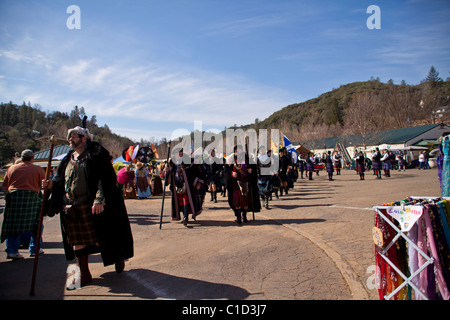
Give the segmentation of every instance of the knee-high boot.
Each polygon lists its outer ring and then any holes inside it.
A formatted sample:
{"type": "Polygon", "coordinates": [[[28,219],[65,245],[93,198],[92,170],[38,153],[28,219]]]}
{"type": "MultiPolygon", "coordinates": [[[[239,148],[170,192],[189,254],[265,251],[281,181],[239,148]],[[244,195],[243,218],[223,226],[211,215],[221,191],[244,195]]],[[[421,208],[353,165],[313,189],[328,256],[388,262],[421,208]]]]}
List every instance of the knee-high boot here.
{"type": "Polygon", "coordinates": [[[88,262],[88,255],[83,255],[79,257],[76,258],[78,267],[79,265],[80,271],[81,279],[80,283],[82,287],[92,282],[92,277],[89,269],[88,262]]]}
{"type": "Polygon", "coordinates": [[[183,224],[186,226],[188,222],[189,206],[190,205],[184,205],[183,212],[183,224]]]}
{"type": "Polygon", "coordinates": [[[247,215],[247,211],[246,209],[242,209],[242,219],[244,223],[247,223],[248,222],[247,215]]]}
{"type": "Polygon", "coordinates": [[[242,219],[241,215],[242,211],[241,209],[234,209],[234,211],[236,218],[235,222],[240,225],[241,223],[242,225],[242,219]]]}

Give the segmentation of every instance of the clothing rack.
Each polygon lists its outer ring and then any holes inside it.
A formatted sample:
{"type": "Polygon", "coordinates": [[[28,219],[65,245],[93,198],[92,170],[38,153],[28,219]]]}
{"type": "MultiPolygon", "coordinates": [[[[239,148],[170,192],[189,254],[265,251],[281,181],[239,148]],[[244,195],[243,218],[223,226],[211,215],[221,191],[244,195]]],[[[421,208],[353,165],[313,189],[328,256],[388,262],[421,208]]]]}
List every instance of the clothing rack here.
{"type": "MultiPolygon", "coordinates": [[[[428,297],[411,281],[416,277],[426,268],[431,264],[434,263],[434,258],[429,256],[424,252],[407,236],[407,232],[413,227],[417,220],[408,226],[407,230],[401,226],[401,228],[397,227],[386,214],[384,214],[381,210],[386,208],[386,213],[398,221],[394,215],[390,215],[388,210],[396,207],[400,207],[401,211],[405,212],[406,206],[407,206],[413,203],[414,206],[422,206],[430,201],[441,200],[448,200],[448,197],[426,197],[412,196],[408,199],[415,200],[423,200],[419,202],[411,201],[401,201],[399,206],[392,206],[388,205],[382,206],[374,206],[373,208],[380,217],[394,229],[397,233],[391,241],[383,248],[380,248],[377,244],[377,249],[383,249],[378,251],[379,255],[396,271],[398,275],[402,277],[404,281],[394,290],[388,295],[383,296],[386,300],[390,300],[395,295],[404,287],[408,285],[414,289],[424,300],[428,300],[428,297]],[[406,241],[408,245],[415,249],[424,259],[424,263],[408,277],[391,261],[387,255],[388,250],[400,239],[401,236],[406,241]]],[[[424,213],[422,213],[419,217],[424,213]]]]}

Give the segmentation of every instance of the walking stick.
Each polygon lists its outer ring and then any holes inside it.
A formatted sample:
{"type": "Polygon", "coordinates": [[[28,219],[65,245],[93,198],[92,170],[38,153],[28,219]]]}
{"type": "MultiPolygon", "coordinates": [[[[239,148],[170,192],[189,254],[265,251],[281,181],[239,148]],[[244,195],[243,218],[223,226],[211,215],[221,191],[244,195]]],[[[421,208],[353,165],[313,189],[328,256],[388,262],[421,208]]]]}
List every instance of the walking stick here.
{"type": "MultiPolygon", "coordinates": [[[[34,296],[34,292],[36,279],[37,268],[38,264],[39,254],[41,242],[42,231],[44,212],[44,207],[49,195],[49,190],[45,190],[44,195],[42,201],[39,220],[38,226],[37,239],[35,256],[31,287],[30,296],[34,296]]],[[[48,180],[50,174],[53,151],[56,140],[55,136],[51,136],[50,141],[51,145],[50,146],[50,150],[49,157],[46,170],[45,180],[48,180]]]]}
{"type": "MultiPolygon", "coordinates": [[[[165,191],[167,183],[168,178],[168,174],[166,172],[165,177],[163,192],[162,203],[160,218],[160,224],[159,229],[163,228],[162,227],[163,209],[164,209],[165,191]]],[[[170,143],[169,141],[168,150],[166,165],[168,166],[169,165],[170,147],[170,143]]]]}
{"type": "MultiPolygon", "coordinates": [[[[253,178],[250,176],[253,174],[257,175],[256,174],[256,171],[254,174],[252,170],[252,172],[248,175],[249,179],[248,186],[249,187],[249,191],[251,202],[253,218],[253,222],[255,219],[255,215],[254,204],[253,193],[252,182],[253,178]]],[[[248,152],[248,144],[247,143],[245,144],[246,152],[249,160],[250,157],[250,155],[248,152]]],[[[248,160],[248,165],[250,165],[249,161],[248,160]]]]}

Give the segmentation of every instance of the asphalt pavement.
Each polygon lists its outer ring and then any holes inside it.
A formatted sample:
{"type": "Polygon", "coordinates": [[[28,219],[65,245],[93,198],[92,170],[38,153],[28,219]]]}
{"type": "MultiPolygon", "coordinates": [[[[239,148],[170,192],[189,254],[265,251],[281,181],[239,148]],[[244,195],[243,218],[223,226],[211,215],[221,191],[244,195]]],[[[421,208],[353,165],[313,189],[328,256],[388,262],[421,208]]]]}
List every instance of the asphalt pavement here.
{"type": "MultiPolygon", "coordinates": [[[[180,222],[170,221],[170,192],[167,193],[163,214],[163,222],[160,230],[161,196],[139,199],[125,200],[133,233],[135,254],[126,264],[124,273],[117,274],[112,266],[104,267],[99,255],[90,256],[90,268],[93,278],[92,284],[77,290],[65,290],[67,267],[75,261],[66,262],[63,250],[58,216],[44,219],[43,248],[45,252],[39,259],[34,297],[29,296],[34,260],[24,248],[19,251],[26,259],[16,261],[6,260],[5,243],[0,244],[0,300],[294,300],[379,300],[374,281],[374,246],[371,232],[374,222],[373,206],[402,199],[408,196],[440,196],[437,168],[429,170],[410,169],[405,171],[393,171],[390,178],[384,177],[380,180],[367,171],[366,180],[361,181],[354,171],[344,170],[330,182],[325,172],[313,176],[313,180],[299,179],[290,193],[270,202],[270,208],[249,216],[250,221],[240,226],[233,222],[234,218],[226,199],[218,195],[218,203],[211,202],[207,193],[202,214],[185,227],[180,222]]],[[[0,211],[4,209],[4,200],[0,198],[0,211]]],[[[4,219],[0,213],[0,223],[4,219]]]]}

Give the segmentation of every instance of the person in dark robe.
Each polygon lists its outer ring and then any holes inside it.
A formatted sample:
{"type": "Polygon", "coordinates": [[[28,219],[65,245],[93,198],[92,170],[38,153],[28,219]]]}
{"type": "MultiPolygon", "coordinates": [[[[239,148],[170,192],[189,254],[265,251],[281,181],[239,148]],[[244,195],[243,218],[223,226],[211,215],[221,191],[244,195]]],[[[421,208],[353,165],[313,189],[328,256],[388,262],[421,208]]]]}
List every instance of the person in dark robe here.
{"type": "Polygon", "coordinates": [[[265,145],[259,148],[258,163],[257,161],[258,167],[258,191],[263,201],[264,206],[267,210],[269,207],[269,200],[271,199],[271,195],[273,191],[272,177],[275,172],[270,170],[272,163],[271,150],[266,151],[265,145]]]}
{"type": "Polygon", "coordinates": [[[386,150],[384,150],[384,153],[381,159],[382,164],[384,172],[386,177],[390,177],[390,171],[392,166],[391,163],[391,158],[388,151],[386,150]]]}
{"type": "Polygon", "coordinates": [[[312,175],[313,177],[314,165],[314,158],[313,158],[311,153],[309,152],[308,152],[305,160],[306,164],[306,168],[309,180],[313,180],[312,175]]]}
{"type": "Polygon", "coordinates": [[[303,175],[306,170],[306,163],[304,158],[302,154],[299,154],[298,159],[298,167],[300,174],[300,178],[303,179],[304,179],[303,175]]]}
{"type": "Polygon", "coordinates": [[[72,261],[75,257],[80,270],[80,282],[82,287],[92,281],[88,263],[88,255],[100,252],[104,266],[115,264],[116,273],[122,272],[125,266],[124,261],[132,257],[134,253],[133,244],[133,239],[124,200],[116,182],[117,177],[111,162],[111,157],[108,151],[96,142],[92,141],[92,136],[85,127],[78,126],[69,130],[67,138],[72,149],[61,162],[58,167],[56,176],[51,180],[42,180],[42,187],[50,189],[51,193],[50,201],[46,210],[48,217],[60,213],[62,236],[66,258],[72,261]]]}
{"type": "Polygon", "coordinates": [[[335,170],[336,168],[336,175],[340,175],[342,166],[341,162],[342,156],[336,151],[333,157],[334,165],[335,170]]]}
{"type": "Polygon", "coordinates": [[[156,174],[154,169],[152,166],[152,170],[150,172],[150,177],[149,182],[151,189],[151,194],[155,196],[160,195],[163,193],[163,187],[161,177],[157,174],[156,174]]]}
{"type": "Polygon", "coordinates": [[[248,222],[247,215],[248,211],[256,212],[260,212],[261,206],[257,189],[257,175],[256,164],[251,164],[248,155],[240,144],[234,147],[234,153],[227,157],[227,180],[228,202],[236,217],[235,222],[239,225],[248,222]]]}
{"type": "Polygon", "coordinates": [[[182,221],[183,225],[187,226],[190,214],[195,222],[197,216],[202,212],[201,200],[198,194],[197,189],[194,184],[200,183],[196,174],[196,170],[195,166],[188,155],[183,152],[181,148],[178,153],[175,153],[174,159],[170,159],[168,166],[166,168],[168,180],[167,184],[172,192],[172,211],[171,216],[173,220],[177,221],[181,220],[180,212],[183,216],[182,221]]]}
{"type": "Polygon", "coordinates": [[[334,166],[331,154],[331,151],[328,151],[327,155],[325,156],[325,160],[326,170],[328,174],[329,181],[333,181],[334,166]]]}
{"type": "Polygon", "coordinates": [[[279,150],[279,176],[281,180],[280,191],[280,196],[284,195],[282,194],[284,189],[286,196],[288,193],[290,176],[292,168],[291,157],[289,153],[287,151],[284,147],[279,150]]]}
{"type": "Polygon", "coordinates": [[[372,168],[374,171],[374,176],[375,174],[377,175],[377,179],[381,179],[381,171],[382,167],[381,158],[381,154],[378,147],[377,147],[375,152],[372,156],[372,168]]]}
{"type": "Polygon", "coordinates": [[[404,156],[401,150],[398,156],[397,155],[398,163],[398,171],[401,171],[403,168],[403,171],[405,171],[406,165],[405,157],[404,156]]]}
{"type": "Polygon", "coordinates": [[[217,192],[220,187],[220,172],[222,169],[222,164],[219,164],[215,155],[215,151],[214,149],[211,151],[210,158],[208,159],[208,163],[205,164],[207,172],[208,179],[209,189],[211,196],[211,200],[209,201],[214,201],[214,203],[217,203],[217,192]]]}
{"type": "Polygon", "coordinates": [[[362,152],[361,150],[355,160],[356,166],[357,171],[360,176],[360,180],[365,180],[365,157],[362,152]]]}

